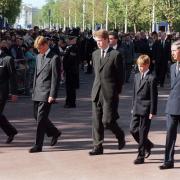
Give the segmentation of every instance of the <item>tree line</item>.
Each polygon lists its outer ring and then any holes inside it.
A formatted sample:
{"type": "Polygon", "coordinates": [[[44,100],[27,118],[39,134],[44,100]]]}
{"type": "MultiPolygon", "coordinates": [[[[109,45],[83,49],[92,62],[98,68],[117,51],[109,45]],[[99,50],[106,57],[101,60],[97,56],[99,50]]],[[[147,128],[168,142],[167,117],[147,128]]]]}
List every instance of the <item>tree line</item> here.
{"type": "Polygon", "coordinates": [[[16,18],[19,14],[20,12],[21,4],[22,0],[0,0],[0,15],[4,17],[8,18],[9,23],[12,24],[15,22],[16,18]]]}
{"type": "MultiPolygon", "coordinates": [[[[69,27],[77,27],[93,29],[98,26],[105,28],[105,24],[109,23],[108,24],[108,29],[118,29],[124,31],[126,27],[128,31],[139,31],[143,29],[148,31],[152,29],[153,23],[158,22],[164,21],[168,22],[170,30],[180,31],[180,0],[47,0],[47,3],[43,6],[41,10],[33,16],[33,24],[38,25],[44,27],[52,26],[69,27]]],[[[20,11],[21,0],[0,0],[0,9],[2,9],[3,15],[7,17],[11,23],[13,23],[20,11]]]]}
{"type": "Polygon", "coordinates": [[[61,27],[68,26],[78,26],[82,28],[84,22],[84,28],[94,29],[97,25],[105,27],[107,12],[108,14],[108,29],[117,29],[124,30],[126,21],[127,21],[127,27],[128,31],[148,30],[152,29],[153,17],[154,15],[154,22],[159,22],[164,21],[168,22],[171,30],[180,31],[180,0],[55,0],[48,0],[46,5],[42,9],[34,18],[36,20],[36,24],[44,25],[50,23],[53,25],[59,24],[61,27]],[[108,12],[107,11],[107,5],[108,7],[108,12]]]}

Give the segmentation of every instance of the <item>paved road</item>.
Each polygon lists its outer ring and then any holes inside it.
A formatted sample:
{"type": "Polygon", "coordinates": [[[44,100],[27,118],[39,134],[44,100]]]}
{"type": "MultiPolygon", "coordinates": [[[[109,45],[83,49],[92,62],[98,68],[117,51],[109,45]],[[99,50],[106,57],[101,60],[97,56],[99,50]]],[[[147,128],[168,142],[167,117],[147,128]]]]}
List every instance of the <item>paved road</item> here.
{"type": "Polygon", "coordinates": [[[50,114],[51,120],[55,123],[58,128],[62,130],[62,135],[56,147],[49,147],[51,139],[45,138],[44,148],[42,153],[31,154],[27,152],[33,144],[35,135],[36,125],[32,115],[32,103],[29,98],[21,97],[16,104],[10,103],[6,106],[5,113],[10,120],[17,128],[19,132],[12,144],[8,145],[5,144],[6,137],[0,129],[0,180],[85,180],[107,180],[111,179],[130,180],[145,180],[156,179],[160,180],[179,179],[180,161],[179,134],[177,140],[176,153],[175,160],[176,158],[175,168],[171,170],[159,171],[158,166],[162,164],[163,158],[166,129],[166,123],[164,114],[164,110],[169,90],[168,83],[163,89],[159,88],[159,99],[158,114],[152,123],[151,130],[149,137],[155,144],[152,154],[146,161],[145,164],[134,166],[133,161],[137,155],[137,145],[129,133],[130,113],[132,93],[132,82],[124,86],[123,92],[120,98],[120,103],[119,108],[120,118],[118,121],[119,125],[125,130],[127,144],[125,148],[119,151],[117,148],[117,141],[109,131],[105,131],[104,155],[93,157],[88,156],[88,151],[92,149],[91,128],[91,108],[90,93],[93,79],[93,75],[85,75],[81,73],[81,87],[78,91],[77,95],[78,99],[76,109],[64,109],[64,89],[62,86],[59,92],[58,104],[54,105],[50,114]]]}

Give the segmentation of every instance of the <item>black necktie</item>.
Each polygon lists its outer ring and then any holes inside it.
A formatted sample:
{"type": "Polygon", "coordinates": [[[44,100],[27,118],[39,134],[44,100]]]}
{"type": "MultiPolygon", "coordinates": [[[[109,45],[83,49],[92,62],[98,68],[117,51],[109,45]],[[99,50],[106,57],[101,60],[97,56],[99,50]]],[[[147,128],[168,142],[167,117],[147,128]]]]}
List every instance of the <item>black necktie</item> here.
{"type": "Polygon", "coordinates": [[[101,65],[104,58],[105,51],[103,49],[102,51],[100,61],[100,63],[101,65]]]}

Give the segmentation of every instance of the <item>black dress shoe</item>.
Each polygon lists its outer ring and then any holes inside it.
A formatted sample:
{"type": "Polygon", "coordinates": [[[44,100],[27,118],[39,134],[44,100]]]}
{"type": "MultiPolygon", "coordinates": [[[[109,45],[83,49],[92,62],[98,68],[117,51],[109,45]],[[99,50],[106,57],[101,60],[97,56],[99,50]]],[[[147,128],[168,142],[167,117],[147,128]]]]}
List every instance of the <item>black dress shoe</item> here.
{"type": "Polygon", "coordinates": [[[35,153],[42,152],[42,147],[36,146],[36,145],[32,147],[29,151],[29,153],[35,153]]]}
{"type": "Polygon", "coordinates": [[[123,149],[126,143],[125,140],[118,140],[118,148],[119,150],[123,149]]]}
{"type": "Polygon", "coordinates": [[[134,164],[143,164],[144,162],[144,158],[140,157],[136,157],[138,158],[134,160],[134,164]]]}
{"type": "Polygon", "coordinates": [[[99,147],[94,147],[92,151],[89,152],[89,155],[93,156],[94,155],[102,155],[103,153],[103,147],[101,146],[99,147]]]}
{"type": "Polygon", "coordinates": [[[164,163],[163,165],[159,166],[159,169],[162,170],[166,169],[170,169],[174,168],[174,164],[172,163],[164,163]]]}
{"type": "Polygon", "coordinates": [[[57,143],[58,139],[61,135],[61,132],[59,132],[58,135],[52,137],[51,144],[51,146],[53,146],[57,143]]]}
{"type": "Polygon", "coordinates": [[[14,137],[17,133],[14,134],[9,136],[8,137],[6,141],[6,144],[9,144],[13,141],[14,137]]]}
{"type": "Polygon", "coordinates": [[[151,142],[150,147],[146,148],[145,152],[146,154],[145,158],[148,158],[151,154],[151,150],[154,146],[153,142],[152,144],[151,142]]]}

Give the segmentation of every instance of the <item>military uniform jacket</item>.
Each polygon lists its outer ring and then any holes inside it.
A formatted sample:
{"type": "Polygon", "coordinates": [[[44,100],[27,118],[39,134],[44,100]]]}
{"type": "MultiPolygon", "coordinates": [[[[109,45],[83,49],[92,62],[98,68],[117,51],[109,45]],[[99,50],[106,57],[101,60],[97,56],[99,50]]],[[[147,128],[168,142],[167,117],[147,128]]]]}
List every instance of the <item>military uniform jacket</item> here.
{"type": "Polygon", "coordinates": [[[1,54],[0,57],[0,101],[5,100],[8,98],[9,90],[11,94],[16,94],[17,87],[16,80],[16,72],[15,68],[14,61],[11,57],[4,54],[1,54]],[[10,89],[9,87],[10,84],[10,89]]]}
{"type": "Polygon", "coordinates": [[[59,77],[60,61],[58,56],[56,55],[51,51],[50,51],[44,59],[44,61],[43,65],[40,64],[42,56],[41,54],[38,54],[36,61],[36,65],[34,78],[32,96],[32,100],[34,101],[38,101],[47,102],[49,97],[57,98],[57,95],[59,83],[59,77]]]}

